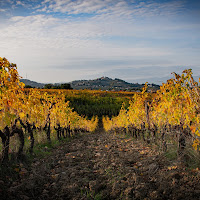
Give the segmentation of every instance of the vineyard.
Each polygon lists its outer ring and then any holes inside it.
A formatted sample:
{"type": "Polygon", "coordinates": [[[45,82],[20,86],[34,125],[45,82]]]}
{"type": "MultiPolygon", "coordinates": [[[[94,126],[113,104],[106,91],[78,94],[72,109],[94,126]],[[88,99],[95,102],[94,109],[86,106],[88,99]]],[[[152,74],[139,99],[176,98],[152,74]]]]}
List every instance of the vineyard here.
{"type": "MultiPolygon", "coordinates": [[[[83,116],[87,116],[90,120],[93,116],[98,116],[99,120],[100,119],[104,116],[108,116],[110,117],[118,115],[121,108],[122,103],[126,103],[125,104],[127,108],[129,104],[129,101],[133,95],[135,93],[133,92],[118,92],[94,90],[88,90],[84,89],[86,90],[59,90],[64,93],[65,97],[65,101],[69,101],[69,106],[74,109],[77,113],[83,116]]],[[[46,92],[53,95],[57,95],[57,90],[49,90],[41,89],[40,92],[46,92]]]]}
{"type": "Polygon", "coordinates": [[[141,93],[135,93],[132,99],[129,103],[128,109],[125,109],[122,105],[119,115],[110,119],[109,117],[103,117],[103,123],[106,131],[117,133],[124,132],[131,135],[136,138],[140,138],[148,143],[156,144],[162,152],[166,152],[171,147],[175,147],[178,157],[183,159],[187,159],[187,156],[193,156],[186,152],[187,147],[192,147],[198,152],[199,150],[200,140],[200,91],[198,83],[194,81],[191,70],[185,70],[182,75],[174,74],[175,78],[169,80],[160,87],[156,94],[146,93],[147,86],[146,84],[141,93]]]}
{"type": "Polygon", "coordinates": [[[132,199],[176,199],[196,199],[199,195],[200,165],[200,84],[193,79],[192,70],[186,70],[180,75],[173,73],[174,77],[163,84],[157,92],[147,92],[147,83],[141,92],[116,92],[80,90],[28,89],[20,80],[16,65],[10,62],[5,58],[0,58],[0,135],[1,139],[0,148],[0,155],[2,170],[0,167],[0,189],[3,199],[132,199]],[[36,150],[38,146],[53,154],[42,159],[37,157],[36,150]],[[46,146],[57,141],[58,147],[52,150],[46,146]],[[25,162],[29,154],[35,159],[30,165],[25,162]],[[12,175],[3,173],[12,170],[12,175]],[[192,171],[188,171],[187,167],[192,167],[192,171]],[[15,173],[15,178],[11,177],[15,173]]]}
{"type": "Polygon", "coordinates": [[[126,133],[131,135],[136,138],[141,138],[149,143],[157,144],[162,151],[167,151],[172,146],[177,146],[177,154],[185,155],[184,151],[187,146],[193,147],[197,152],[199,150],[200,124],[200,95],[198,83],[194,81],[191,70],[185,70],[182,75],[174,74],[174,78],[164,83],[156,93],[147,93],[147,83],[141,93],[135,92],[114,92],[82,90],[83,91],[73,90],[33,89],[28,89],[24,88],[24,84],[20,82],[20,77],[17,71],[17,65],[9,63],[6,58],[1,58],[0,62],[1,76],[0,121],[0,136],[2,140],[1,151],[3,162],[9,159],[9,153],[16,152],[19,160],[24,150],[32,153],[34,144],[46,141],[51,142],[51,139],[58,139],[70,137],[77,133],[84,132],[94,132],[98,125],[98,120],[102,119],[104,128],[107,132],[122,133],[126,133]],[[9,147],[14,145],[14,149],[9,147]]]}
{"type": "Polygon", "coordinates": [[[50,143],[52,138],[56,138],[60,140],[62,136],[63,138],[70,137],[77,133],[84,132],[93,132],[96,128],[98,124],[98,118],[94,116],[90,120],[81,116],[70,108],[69,101],[66,101],[64,92],[60,91],[55,94],[51,94],[51,92],[45,92],[35,89],[24,89],[24,84],[20,82],[20,77],[17,71],[17,68],[15,64],[11,64],[4,58],[0,58],[0,63],[1,77],[0,81],[1,85],[0,102],[0,136],[2,140],[2,162],[6,162],[9,158],[9,153],[17,152],[17,159],[20,159],[24,151],[24,147],[31,153],[33,153],[34,144],[45,141],[44,137],[50,143]]]}

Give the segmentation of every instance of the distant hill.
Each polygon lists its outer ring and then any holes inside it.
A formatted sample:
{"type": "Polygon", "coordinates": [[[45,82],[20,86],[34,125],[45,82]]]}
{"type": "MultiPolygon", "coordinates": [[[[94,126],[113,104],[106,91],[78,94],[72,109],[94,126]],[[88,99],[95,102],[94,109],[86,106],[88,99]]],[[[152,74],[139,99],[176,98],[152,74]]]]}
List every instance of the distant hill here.
{"type": "MultiPolygon", "coordinates": [[[[144,85],[145,84],[141,84],[135,83],[137,84],[131,83],[129,83],[123,80],[115,78],[116,79],[112,79],[108,77],[102,77],[92,80],[78,80],[70,82],[71,85],[73,89],[83,89],[100,90],[98,89],[105,90],[113,90],[117,91],[122,90],[140,90],[144,85]]],[[[149,84],[149,88],[153,89],[151,90],[155,90],[159,89],[159,85],[151,84],[149,84]]]]}
{"type": "Polygon", "coordinates": [[[26,79],[21,79],[20,81],[24,83],[26,85],[24,86],[29,86],[37,88],[43,88],[45,84],[41,83],[40,83],[26,79]]]}
{"type": "MultiPolygon", "coordinates": [[[[112,90],[116,91],[125,90],[132,90],[134,91],[141,90],[142,87],[143,89],[144,84],[133,83],[129,83],[123,80],[115,78],[116,79],[112,79],[108,77],[102,77],[92,80],[78,80],[70,82],[69,83],[73,89],[82,89],[101,90],[112,90]]],[[[36,88],[42,88],[46,85],[43,83],[37,83],[37,82],[26,79],[21,79],[21,83],[22,82],[27,86],[35,87],[36,88]]],[[[153,84],[149,84],[149,89],[151,90],[155,90],[159,89],[159,85],[153,84]]],[[[60,83],[56,83],[53,85],[60,85],[60,83]]]]}

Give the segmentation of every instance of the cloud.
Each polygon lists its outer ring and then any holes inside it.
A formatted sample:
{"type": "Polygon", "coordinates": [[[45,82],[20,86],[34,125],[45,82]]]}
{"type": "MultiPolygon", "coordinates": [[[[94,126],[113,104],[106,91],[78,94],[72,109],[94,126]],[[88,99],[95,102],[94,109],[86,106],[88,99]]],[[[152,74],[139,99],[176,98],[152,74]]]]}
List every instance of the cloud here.
{"type": "MultiPolygon", "coordinates": [[[[75,1],[67,0],[46,0],[42,2],[42,6],[46,6],[46,9],[47,7],[49,11],[54,12],[59,12],[73,14],[88,13],[92,13],[96,12],[101,9],[102,9],[107,6],[111,3],[111,0],[101,1],[103,0],[92,0],[94,1],[86,0],[79,0],[75,1]]],[[[115,0],[117,1],[119,0],[115,0]]]]}
{"type": "MultiPolygon", "coordinates": [[[[121,0],[96,0],[92,1],[86,0],[45,0],[39,5],[33,6],[32,13],[19,16],[13,16],[2,23],[0,31],[0,56],[5,56],[12,62],[17,63],[20,71],[23,75],[32,73],[32,80],[53,80],[53,75],[60,77],[60,81],[71,80],[78,79],[84,76],[91,77],[99,76],[107,73],[117,77],[124,74],[128,77],[136,69],[147,67],[148,69],[154,66],[162,67],[180,65],[197,66],[200,61],[199,55],[200,49],[198,45],[199,38],[199,22],[194,23],[182,21],[178,14],[184,10],[184,6],[183,1],[165,1],[164,3],[152,1],[141,2],[121,0]]],[[[30,0],[28,1],[19,1],[17,6],[31,6],[30,2],[34,3],[37,0],[30,0]]],[[[148,71],[142,75],[147,77],[151,74],[148,71]]],[[[159,69],[151,68],[155,72],[159,69]]]]}
{"type": "Polygon", "coordinates": [[[25,6],[25,5],[26,4],[21,1],[16,1],[16,5],[25,6]]]}
{"type": "Polygon", "coordinates": [[[6,9],[0,9],[0,12],[6,12],[6,9]]]}
{"type": "Polygon", "coordinates": [[[69,82],[75,80],[86,79],[84,78],[92,76],[95,74],[98,75],[95,77],[100,77],[98,76],[102,71],[98,72],[100,71],[92,69],[88,70],[81,70],[81,75],[79,69],[70,69],[64,70],[58,69],[38,69],[36,70],[33,68],[31,69],[26,70],[26,73],[24,73],[24,70],[19,69],[19,71],[23,78],[27,78],[38,82],[47,83],[52,83],[69,82]]]}
{"type": "Polygon", "coordinates": [[[127,17],[134,16],[146,17],[154,16],[173,15],[178,13],[184,10],[184,2],[182,1],[157,2],[149,1],[143,2],[123,0],[92,0],[94,1],[88,0],[78,0],[74,1],[70,0],[46,0],[42,2],[40,9],[37,10],[39,11],[54,12],[58,12],[77,15],[78,14],[95,14],[100,15],[98,14],[114,15],[119,17],[123,16],[127,17]]]}
{"type": "Polygon", "coordinates": [[[148,36],[151,29],[148,26],[146,30],[145,27],[140,30],[137,25],[128,26],[125,21],[111,22],[104,24],[104,21],[96,22],[93,18],[90,20],[79,20],[61,19],[48,15],[25,16],[27,17],[18,16],[12,17],[7,25],[0,30],[0,47],[1,45],[0,55],[12,58],[12,62],[18,63],[20,67],[26,67],[38,69],[40,68],[47,69],[60,68],[60,70],[78,69],[85,69],[89,70],[101,68],[105,70],[111,70],[114,68],[139,67],[146,66],[150,63],[163,66],[177,64],[185,64],[195,64],[200,61],[197,59],[190,60],[189,57],[191,58],[194,50],[190,48],[191,55],[187,53],[187,49],[181,50],[177,58],[177,51],[169,47],[155,47],[138,42],[138,44],[134,43],[128,46],[126,45],[121,45],[116,42],[113,43],[103,39],[107,37],[118,36],[124,37],[129,36],[133,37],[143,35],[141,34],[148,36]]]}
{"type": "Polygon", "coordinates": [[[121,36],[125,37],[128,36],[144,38],[149,37],[147,38],[165,39],[170,37],[172,38],[176,37],[177,38],[182,37],[182,31],[188,31],[197,27],[197,23],[193,24],[189,23],[180,23],[180,16],[177,14],[187,15],[187,10],[185,7],[184,1],[174,1],[158,2],[148,1],[144,2],[120,0],[96,0],[92,1],[88,0],[79,0],[75,1],[69,0],[44,0],[37,11],[39,12],[51,14],[61,13],[65,14],[64,18],[71,20],[71,24],[63,24],[60,27],[56,26],[56,28],[59,28],[58,32],[68,29],[65,33],[72,36],[88,37],[121,36]],[[70,31],[75,29],[77,31],[70,31]]]}

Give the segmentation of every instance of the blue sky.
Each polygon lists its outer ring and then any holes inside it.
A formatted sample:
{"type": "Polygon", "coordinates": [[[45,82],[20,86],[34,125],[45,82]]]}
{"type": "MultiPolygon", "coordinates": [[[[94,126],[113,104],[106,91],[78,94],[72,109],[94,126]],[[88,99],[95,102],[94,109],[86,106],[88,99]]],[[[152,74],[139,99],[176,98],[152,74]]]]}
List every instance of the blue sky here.
{"type": "Polygon", "coordinates": [[[193,72],[196,77],[200,76],[200,0],[87,0],[0,0],[0,57],[5,57],[10,61],[17,64],[21,77],[40,82],[67,82],[79,79],[91,79],[103,76],[108,76],[112,78],[121,78],[130,82],[144,82],[146,81],[158,83],[171,75],[171,72],[175,71],[179,73],[186,68],[192,68],[193,72]]]}

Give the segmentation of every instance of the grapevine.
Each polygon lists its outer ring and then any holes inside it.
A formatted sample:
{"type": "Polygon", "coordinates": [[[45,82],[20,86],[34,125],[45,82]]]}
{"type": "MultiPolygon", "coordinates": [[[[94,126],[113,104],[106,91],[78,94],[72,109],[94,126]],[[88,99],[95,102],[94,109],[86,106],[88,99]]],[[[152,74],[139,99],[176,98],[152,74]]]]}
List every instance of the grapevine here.
{"type": "Polygon", "coordinates": [[[115,130],[124,130],[132,135],[136,137],[141,137],[148,142],[155,141],[158,137],[162,142],[162,147],[165,151],[167,148],[167,140],[171,135],[178,140],[178,153],[181,155],[186,145],[186,139],[189,137],[195,150],[198,150],[200,145],[200,94],[199,85],[192,76],[192,69],[183,70],[182,76],[174,73],[174,78],[168,80],[167,83],[163,83],[159,90],[154,94],[146,92],[147,84],[141,93],[135,93],[131,101],[130,100],[128,109],[121,108],[121,110],[118,116],[111,119],[108,117],[104,117],[103,120],[104,127],[106,131],[111,131],[118,132],[115,130]],[[174,132],[174,135],[171,133],[174,132]]]}
{"type": "Polygon", "coordinates": [[[87,119],[79,115],[69,107],[69,102],[65,100],[65,96],[60,90],[55,96],[47,92],[42,92],[37,89],[24,89],[24,84],[20,82],[20,77],[17,70],[17,66],[11,63],[5,58],[0,58],[0,135],[3,144],[2,153],[2,161],[5,162],[8,160],[10,138],[16,134],[18,134],[20,142],[20,146],[18,150],[18,159],[22,158],[25,140],[26,138],[30,141],[29,152],[33,154],[33,150],[35,141],[35,137],[45,131],[48,142],[51,142],[51,133],[57,133],[57,138],[61,140],[61,137],[69,137],[78,132],[91,132],[95,130],[98,124],[98,118],[94,117],[90,120],[87,119]]]}

